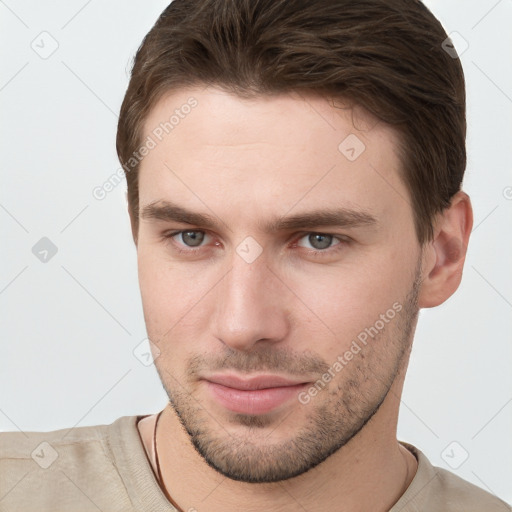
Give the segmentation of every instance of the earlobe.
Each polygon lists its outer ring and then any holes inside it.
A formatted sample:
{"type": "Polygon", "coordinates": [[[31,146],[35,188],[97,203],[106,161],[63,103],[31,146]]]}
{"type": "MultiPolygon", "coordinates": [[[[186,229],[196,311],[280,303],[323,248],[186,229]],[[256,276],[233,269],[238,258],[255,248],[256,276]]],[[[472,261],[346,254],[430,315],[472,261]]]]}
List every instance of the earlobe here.
{"type": "Polygon", "coordinates": [[[419,308],[426,308],[438,306],[447,300],[457,289],[461,281],[464,263],[473,222],[472,208],[469,196],[465,192],[459,191],[452,199],[450,206],[439,214],[435,227],[434,239],[428,243],[424,250],[423,267],[423,278],[418,303],[419,308]]]}

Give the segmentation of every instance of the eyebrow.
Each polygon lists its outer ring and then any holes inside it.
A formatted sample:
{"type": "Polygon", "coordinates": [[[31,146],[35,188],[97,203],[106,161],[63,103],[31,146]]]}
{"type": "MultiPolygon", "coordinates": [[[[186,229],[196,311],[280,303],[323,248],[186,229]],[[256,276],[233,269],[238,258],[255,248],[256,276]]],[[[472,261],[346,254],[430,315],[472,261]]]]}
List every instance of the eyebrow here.
{"type": "MultiPolygon", "coordinates": [[[[378,223],[376,218],[367,211],[343,208],[337,209],[319,209],[284,217],[278,217],[260,225],[263,231],[274,232],[321,226],[341,227],[345,228],[352,227],[371,226],[378,223]]],[[[172,221],[212,229],[218,229],[221,222],[213,215],[192,211],[168,201],[161,200],[152,202],[142,207],[140,211],[140,218],[147,220],[153,219],[164,221],[172,221]]]]}

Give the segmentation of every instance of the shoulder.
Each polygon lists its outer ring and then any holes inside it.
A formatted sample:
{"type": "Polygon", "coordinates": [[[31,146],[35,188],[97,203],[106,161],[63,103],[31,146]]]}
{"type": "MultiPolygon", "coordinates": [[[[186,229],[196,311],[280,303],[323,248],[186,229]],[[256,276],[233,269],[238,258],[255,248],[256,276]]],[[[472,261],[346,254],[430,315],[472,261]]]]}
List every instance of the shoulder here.
{"type": "Polygon", "coordinates": [[[438,467],[434,467],[436,474],[436,486],[440,495],[445,497],[446,502],[453,506],[453,510],[496,512],[510,512],[512,509],[503,501],[492,494],[446,470],[438,467]]]}
{"type": "Polygon", "coordinates": [[[119,510],[129,510],[129,503],[125,497],[123,509],[123,496],[126,496],[124,486],[116,467],[115,459],[109,445],[109,433],[114,428],[126,428],[135,423],[135,417],[125,416],[108,425],[69,428],[45,432],[0,432],[0,504],[7,510],[52,510],[44,507],[57,504],[68,505],[70,509],[83,511],[103,509],[101,504],[94,501],[102,499],[99,490],[108,488],[111,495],[118,495],[120,502],[119,510]]]}
{"type": "Polygon", "coordinates": [[[406,443],[401,443],[415,455],[418,461],[418,470],[412,482],[407,490],[390,512],[400,511],[404,512],[426,510],[433,512],[507,512],[512,510],[509,505],[492,494],[446,470],[432,465],[425,455],[418,448],[406,443]]]}

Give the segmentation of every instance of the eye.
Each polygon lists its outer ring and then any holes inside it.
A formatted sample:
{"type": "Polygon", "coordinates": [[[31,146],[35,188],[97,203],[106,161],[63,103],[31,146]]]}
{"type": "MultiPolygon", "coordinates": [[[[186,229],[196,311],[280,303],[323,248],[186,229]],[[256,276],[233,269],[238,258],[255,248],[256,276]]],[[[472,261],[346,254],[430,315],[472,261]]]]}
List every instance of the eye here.
{"type": "Polygon", "coordinates": [[[330,248],[341,244],[341,240],[333,235],[321,233],[309,233],[303,237],[298,241],[297,245],[304,247],[300,242],[300,240],[307,239],[307,243],[316,251],[324,251],[330,248]],[[331,245],[334,240],[338,240],[338,243],[331,245]]]}
{"type": "Polygon", "coordinates": [[[166,234],[164,238],[173,240],[178,246],[192,248],[199,247],[203,241],[208,235],[204,231],[196,230],[184,230],[180,231],[177,231],[166,234]]]}

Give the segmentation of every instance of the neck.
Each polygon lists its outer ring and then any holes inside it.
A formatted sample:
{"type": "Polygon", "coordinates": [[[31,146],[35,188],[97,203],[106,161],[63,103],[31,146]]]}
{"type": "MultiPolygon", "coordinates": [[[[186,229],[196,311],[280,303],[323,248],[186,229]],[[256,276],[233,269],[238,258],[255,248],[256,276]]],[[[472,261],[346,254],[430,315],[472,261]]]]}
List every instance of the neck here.
{"type": "Polygon", "coordinates": [[[386,418],[394,417],[392,412],[397,406],[391,392],[378,412],[352,440],[319,465],[303,474],[289,480],[267,484],[252,484],[230,480],[217,472],[207,464],[194,448],[188,435],[181,425],[172,407],[168,406],[163,410],[158,423],[157,437],[158,455],[163,483],[171,501],[182,510],[207,508],[211,512],[225,512],[236,511],[253,512],[265,510],[282,512],[296,510],[298,505],[307,510],[328,509],[341,512],[372,511],[388,511],[405,491],[413,479],[417,466],[416,458],[396,441],[396,421],[386,422],[386,418]]]}

